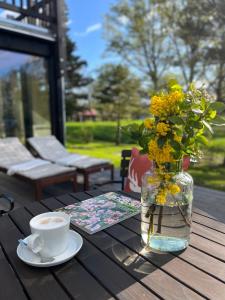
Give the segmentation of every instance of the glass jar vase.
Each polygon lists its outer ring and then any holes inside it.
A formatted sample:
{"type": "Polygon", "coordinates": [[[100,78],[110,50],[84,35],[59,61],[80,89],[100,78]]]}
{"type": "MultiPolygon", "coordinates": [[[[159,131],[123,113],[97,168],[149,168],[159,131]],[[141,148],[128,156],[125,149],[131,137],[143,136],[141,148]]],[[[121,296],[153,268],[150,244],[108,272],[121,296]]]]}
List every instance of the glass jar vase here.
{"type": "Polygon", "coordinates": [[[168,163],[159,168],[155,165],[153,169],[145,174],[142,179],[142,185],[141,200],[142,204],[141,217],[141,227],[142,241],[148,250],[154,250],[164,252],[168,252],[179,251],[186,248],[189,244],[191,228],[192,205],[193,197],[193,180],[191,176],[182,170],[182,161],[177,161],[173,163],[168,163]]]}

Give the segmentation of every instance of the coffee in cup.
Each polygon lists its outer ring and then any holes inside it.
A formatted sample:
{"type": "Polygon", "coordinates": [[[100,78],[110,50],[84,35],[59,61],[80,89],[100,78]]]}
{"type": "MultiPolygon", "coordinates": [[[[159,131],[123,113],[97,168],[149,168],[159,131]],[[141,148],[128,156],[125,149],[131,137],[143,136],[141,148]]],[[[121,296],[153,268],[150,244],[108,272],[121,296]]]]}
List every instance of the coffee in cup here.
{"type": "Polygon", "coordinates": [[[62,212],[50,212],[48,213],[44,213],[37,216],[31,219],[30,223],[31,233],[32,233],[27,239],[28,246],[32,252],[40,254],[42,257],[46,258],[53,257],[59,255],[65,251],[68,245],[68,241],[70,220],[70,216],[62,212]]]}

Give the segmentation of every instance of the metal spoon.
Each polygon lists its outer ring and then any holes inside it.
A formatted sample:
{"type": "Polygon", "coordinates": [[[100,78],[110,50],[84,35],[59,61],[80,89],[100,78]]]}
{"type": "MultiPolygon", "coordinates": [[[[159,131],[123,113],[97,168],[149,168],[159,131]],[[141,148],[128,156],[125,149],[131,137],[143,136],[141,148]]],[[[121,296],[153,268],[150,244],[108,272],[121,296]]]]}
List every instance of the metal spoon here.
{"type": "MultiPolygon", "coordinates": [[[[38,253],[32,253],[35,255],[39,258],[40,258],[40,262],[43,263],[52,262],[56,259],[53,257],[51,257],[47,258],[43,257],[38,253]]],[[[20,239],[18,240],[19,244],[20,244],[27,247],[30,251],[32,251],[28,248],[28,244],[22,239],[20,239]]]]}

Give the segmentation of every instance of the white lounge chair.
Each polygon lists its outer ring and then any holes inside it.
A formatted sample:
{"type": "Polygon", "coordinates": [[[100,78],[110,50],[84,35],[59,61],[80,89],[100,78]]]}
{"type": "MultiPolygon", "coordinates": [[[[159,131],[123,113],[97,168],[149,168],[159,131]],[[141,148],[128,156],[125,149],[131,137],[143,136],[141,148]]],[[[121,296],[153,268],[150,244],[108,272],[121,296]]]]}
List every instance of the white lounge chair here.
{"type": "Polygon", "coordinates": [[[57,140],[55,136],[46,136],[44,137],[34,137],[28,138],[28,142],[31,146],[38,156],[46,160],[48,160],[57,164],[69,167],[76,167],[78,173],[81,173],[84,177],[84,188],[86,191],[89,187],[89,175],[103,170],[111,170],[111,181],[114,177],[114,168],[112,164],[107,160],[89,157],[90,156],[69,153],[61,143],[57,140]]]}
{"type": "Polygon", "coordinates": [[[50,163],[50,162],[45,160],[36,158],[28,151],[24,145],[23,146],[17,137],[10,138],[0,139],[0,170],[8,174],[8,175],[15,176],[25,181],[31,182],[35,188],[35,194],[36,200],[40,200],[41,198],[43,188],[52,184],[68,181],[72,181],[74,190],[76,189],[76,168],[70,168],[50,163]]]}

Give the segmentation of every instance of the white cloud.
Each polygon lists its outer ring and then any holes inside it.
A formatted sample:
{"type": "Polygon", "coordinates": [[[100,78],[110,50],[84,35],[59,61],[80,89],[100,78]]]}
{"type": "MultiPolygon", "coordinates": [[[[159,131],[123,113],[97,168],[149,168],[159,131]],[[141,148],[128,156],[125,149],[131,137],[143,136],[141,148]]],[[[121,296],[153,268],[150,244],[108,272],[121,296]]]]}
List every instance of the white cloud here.
{"type": "Polygon", "coordinates": [[[101,23],[97,23],[95,24],[94,24],[90,26],[88,26],[84,32],[76,32],[74,33],[76,37],[77,36],[86,36],[91,33],[99,30],[102,28],[102,24],[101,23]]]}
{"type": "Polygon", "coordinates": [[[93,25],[92,25],[88,27],[87,26],[86,32],[88,33],[100,30],[102,26],[102,24],[101,23],[97,23],[93,25]]]}

